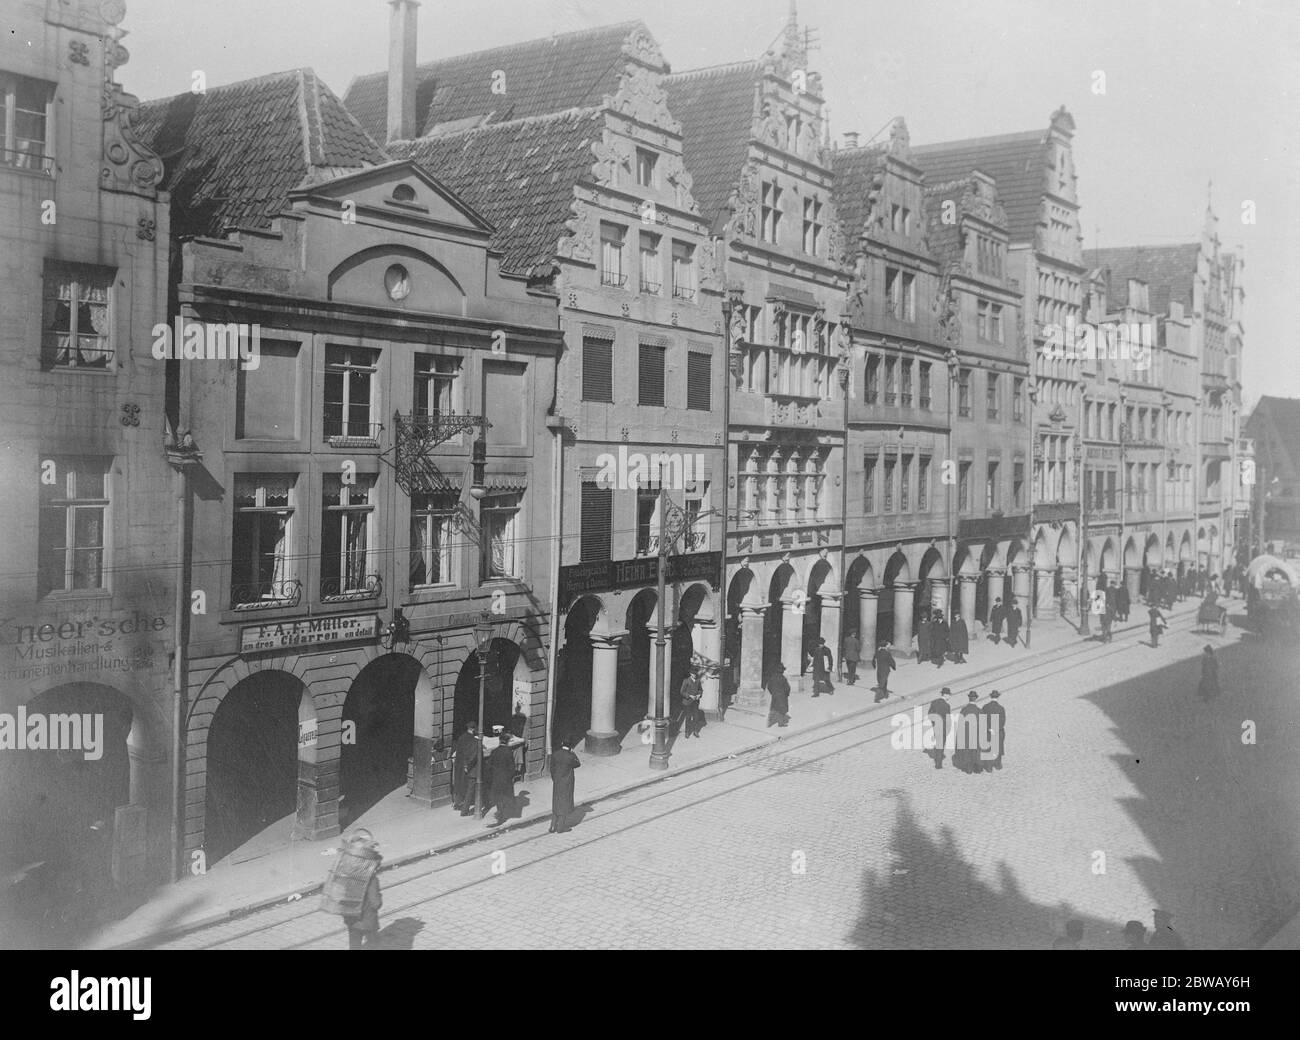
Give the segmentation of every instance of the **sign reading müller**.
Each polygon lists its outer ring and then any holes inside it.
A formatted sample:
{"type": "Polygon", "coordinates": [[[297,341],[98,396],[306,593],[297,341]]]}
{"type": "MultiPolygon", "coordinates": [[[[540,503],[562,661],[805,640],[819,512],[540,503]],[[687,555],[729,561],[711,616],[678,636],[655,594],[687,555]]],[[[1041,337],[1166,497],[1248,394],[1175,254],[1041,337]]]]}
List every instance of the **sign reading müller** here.
{"type": "Polygon", "coordinates": [[[262,651],[375,638],[378,633],[378,617],[373,614],[363,615],[333,616],[293,622],[271,623],[247,627],[241,630],[241,654],[262,651]]]}

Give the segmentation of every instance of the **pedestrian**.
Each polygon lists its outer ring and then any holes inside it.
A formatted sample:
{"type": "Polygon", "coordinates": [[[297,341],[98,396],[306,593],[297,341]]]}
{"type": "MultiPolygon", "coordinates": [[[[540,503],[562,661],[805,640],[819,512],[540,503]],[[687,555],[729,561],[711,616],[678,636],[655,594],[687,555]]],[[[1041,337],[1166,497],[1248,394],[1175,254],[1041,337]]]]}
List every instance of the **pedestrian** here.
{"type": "Polygon", "coordinates": [[[1017,642],[1020,628],[1023,622],[1023,616],[1018,604],[1017,600],[1013,599],[1006,613],[1007,635],[1007,643],[1014,648],[1017,642]]]}
{"type": "Polygon", "coordinates": [[[952,694],[950,688],[944,687],[938,696],[929,705],[927,710],[936,746],[927,752],[933,758],[936,769],[942,769],[949,729],[951,708],[946,699],[952,694]]]}
{"type": "Polygon", "coordinates": [[[1152,606],[1149,610],[1149,627],[1152,647],[1157,648],[1160,633],[1167,627],[1167,621],[1158,606],[1152,606]]]}
{"type": "Polygon", "coordinates": [[[495,823],[489,826],[500,826],[513,814],[515,807],[514,782],[516,767],[514,753],[510,745],[508,733],[501,727],[496,727],[499,743],[489,756],[487,763],[491,770],[490,785],[489,789],[492,803],[495,807],[495,823]]]}
{"type": "Polygon", "coordinates": [[[887,699],[890,695],[888,688],[889,672],[898,668],[891,652],[892,648],[891,644],[886,643],[878,649],[874,660],[877,678],[876,695],[873,702],[879,702],[887,699]]]}
{"type": "Polygon", "coordinates": [[[514,707],[514,711],[511,718],[510,731],[514,737],[522,740],[526,738],[528,722],[528,717],[525,710],[525,702],[517,702],[514,707]]]}
{"type": "Polygon", "coordinates": [[[574,811],[575,769],[580,767],[581,762],[573,751],[571,740],[563,740],[559,749],[552,757],[550,771],[553,785],[552,792],[552,818],[549,830],[553,833],[565,833],[571,829],[567,818],[574,811]]]}
{"type": "Polygon", "coordinates": [[[976,703],[979,695],[972,689],[968,694],[968,703],[961,708],[958,718],[955,722],[953,762],[954,767],[965,773],[980,773],[979,744],[979,723],[981,712],[976,703]]]}
{"type": "Polygon", "coordinates": [[[1140,920],[1129,920],[1124,927],[1124,937],[1127,949],[1146,949],[1146,929],[1140,920]]]}
{"type": "Polygon", "coordinates": [[[949,651],[955,663],[962,664],[966,663],[965,655],[969,652],[969,635],[967,627],[961,615],[957,613],[954,617],[948,636],[949,651]]]}
{"type": "Polygon", "coordinates": [[[383,858],[378,851],[378,844],[369,830],[359,829],[342,840],[337,857],[329,870],[322,891],[320,908],[325,912],[341,915],[348,932],[350,950],[373,947],[374,938],[379,929],[378,912],[383,903],[377,875],[383,858]]]}
{"type": "Polygon", "coordinates": [[[1103,618],[1103,636],[1105,642],[1110,642],[1112,637],[1112,628],[1114,620],[1118,612],[1118,599],[1116,586],[1108,584],[1105,589],[1105,599],[1106,609],[1103,618]]]}
{"type": "Polygon", "coordinates": [[[917,638],[918,662],[931,659],[931,644],[932,622],[929,611],[923,611],[917,627],[917,638]]]}
{"type": "Polygon", "coordinates": [[[833,695],[834,689],[831,679],[831,673],[834,666],[832,653],[826,645],[825,639],[819,637],[812,656],[814,676],[813,694],[814,698],[825,692],[829,695],[833,695]]]}
{"type": "Polygon", "coordinates": [[[702,690],[697,668],[693,665],[688,671],[679,688],[683,719],[683,739],[689,739],[692,735],[698,738],[702,723],[702,712],[698,709],[702,696],[702,690]]]}
{"type": "Polygon", "coordinates": [[[998,690],[991,690],[990,699],[984,706],[981,712],[985,719],[990,742],[989,752],[994,756],[990,759],[986,759],[981,755],[979,762],[984,771],[1001,770],[1005,744],[1006,718],[1005,710],[999,702],[1000,694],[998,690]]]}
{"type": "Polygon", "coordinates": [[[841,660],[846,673],[848,685],[855,685],[858,664],[860,659],[861,647],[860,642],[854,634],[850,633],[843,641],[841,660]]]}
{"type": "Polygon", "coordinates": [[[997,598],[989,616],[990,630],[990,639],[996,644],[1000,642],[1002,627],[1005,619],[1006,611],[1002,603],[1002,598],[997,598]]]}
{"type": "Polygon", "coordinates": [[[1131,597],[1127,584],[1121,584],[1116,591],[1116,611],[1118,619],[1123,622],[1128,622],[1131,606],[1131,597]]]}
{"type": "Polygon", "coordinates": [[[941,612],[936,611],[931,628],[931,659],[937,667],[942,667],[945,661],[948,650],[949,634],[948,625],[941,612]]]}
{"type": "Polygon", "coordinates": [[[1187,948],[1185,943],[1172,927],[1172,913],[1156,908],[1153,912],[1154,927],[1152,936],[1145,946],[1149,949],[1172,950],[1183,950],[1187,948]]]}
{"type": "Polygon", "coordinates": [[[1052,950],[1078,950],[1084,934],[1084,922],[1077,919],[1071,919],[1066,922],[1064,935],[1054,941],[1052,950]]]}
{"type": "Polygon", "coordinates": [[[453,762],[453,808],[463,816],[473,815],[477,796],[476,786],[477,782],[476,771],[478,760],[482,752],[482,748],[475,722],[470,722],[465,730],[455,742],[453,762]]]}
{"type": "Polygon", "coordinates": [[[767,724],[769,728],[775,723],[781,728],[786,727],[790,720],[788,710],[790,691],[790,685],[784,674],[785,666],[779,660],[774,666],[773,671],[768,682],[768,689],[770,696],[769,714],[767,724]]]}
{"type": "Polygon", "coordinates": [[[1207,700],[1217,697],[1221,692],[1219,680],[1217,663],[1212,646],[1207,644],[1203,649],[1203,655],[1201,661],[1201,677],[1199,687],[1199,692],[1202,699],[1207,700]]]}

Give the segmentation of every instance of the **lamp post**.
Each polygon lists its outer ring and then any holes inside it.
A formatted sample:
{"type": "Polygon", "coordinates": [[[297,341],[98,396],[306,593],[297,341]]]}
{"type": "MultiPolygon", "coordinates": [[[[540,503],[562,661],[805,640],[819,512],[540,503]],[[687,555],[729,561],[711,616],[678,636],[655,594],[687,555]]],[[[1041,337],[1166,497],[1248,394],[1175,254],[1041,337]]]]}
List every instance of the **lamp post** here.
{"type": "Polygon", "coordinates": [[[1028,461],[1029,473],[1029,503],[1028,530],[1030,542],[1028,555],[1030,571],[1030,594],[1025,615],[1025,631],[1024,640],[1026,649],[1030,648],[1032,621],[1036,611],[1038,587],[1036,568],[1036,540],[1034,534],[1035,489],[1039,451],[1038,440],[1034,425],[1034,410],[1038,392],[1036,382],[1029,382],[1026,393],[1029,402],[1028,411],[1029,453],[1028,461]]]}
{"type": "MultiPolygon", "coordinates": [[[[722,442],[723,449],[721,490],[722,502],[720,533],[720,606],[718,611],[723,653],[719,656],[726,658],[726,649],[729,645],[727,623],[727,564],[730,506],[730,422],[732,381],[743,374],[742,338],[744,310],[744,289],[734,286],[728,288],[723,306],[726,343],[724,368],[722,442]]],[[[737,494],[737,509],[741,497],[738,489],[737,494]]],[[[721,684],[724,672],[720,673],[719,684],[721,684]]],[[[734,669],[735,663],[729,662],[734,669]]]]}
{"type": "Polygon", "coordinates": [[[1086,637],[1090,636],[1088,613],[1088,599],[1087,576],[1084,569],[1085,551],[1087,536],[1087,512],[1088,506],[1086,489],[1086,460],[1081,437],[1076,439],[1074,454],[1076,477],[1080,498],[1079,538],[1078,542],[1077,561],[1078,604],[1080,615],[1079,635],[1086,637]]]}
{"type": "Polygon", "coordinates": [[[495,626],[490,613],[484,610],[474,628],[479,671],[478,716],[478,730],[480,746],[476,761],[476,820],[481,820],[483,815],[483,790],[482,786],[484,709],[487,662],[495,626]]]}
{"type": "MultiPolygon", "coordinates": [[[[948,417],[946,443],[946,459],[952,462],[953,428],[953,395],[958,382],[960,359],[956,349],[949,349],[945,356],[949,376],[948,395],[948,417]]],[[[946,564],[950,574],[955,554],[955,546],[952,500],[952,484],[948,484],[946,494],[946,530],[948,553],[946,564]]],[[[958,481],[960,481],[960,467],[958,463],[958,481]]]]}

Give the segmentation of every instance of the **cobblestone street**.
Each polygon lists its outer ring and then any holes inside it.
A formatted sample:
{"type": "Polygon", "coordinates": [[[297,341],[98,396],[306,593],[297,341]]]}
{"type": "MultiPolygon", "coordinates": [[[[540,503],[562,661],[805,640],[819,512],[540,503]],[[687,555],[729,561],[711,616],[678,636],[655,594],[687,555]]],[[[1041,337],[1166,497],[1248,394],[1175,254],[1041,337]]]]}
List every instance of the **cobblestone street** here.
{"type": "MultiPolygon", "coordinates": [[[[1155,650],[1131,633],[1109,645],[1082,643],[1044,663],[1009,662],[996,683],[980,684],[981,704],[995,685],[1007,710],[1007,755],[1002,772],[967,776],[916,751],[891,748],[889,718],[854,719],[594,805],[570,834],[556,836],[533,826],[383,873],[382,948],[728,947],[1047,948],[1071,915],[1087,923],[1083,948],[1120,948],[1124,921],[1137,917],[1149,927],[1154,906],[1172,911],[1174,926],[1193,948],[1235,948],[1261,945],[1295,913],[1300,893],[1300,727],[1296,704],[1297,648],[1265,643],[1235,627],[1212,640],[1218,650],[1224,694],[1209,704],[1197,698],[1201,637],[1184,622],[1155,650]],[[1256,744],[1242,743],[1245,723],[1254,723],[1256,744]]],[[[314,896],[183,936],[161,948],[345,948],[340,921],[316,912],[314,896]]]]}

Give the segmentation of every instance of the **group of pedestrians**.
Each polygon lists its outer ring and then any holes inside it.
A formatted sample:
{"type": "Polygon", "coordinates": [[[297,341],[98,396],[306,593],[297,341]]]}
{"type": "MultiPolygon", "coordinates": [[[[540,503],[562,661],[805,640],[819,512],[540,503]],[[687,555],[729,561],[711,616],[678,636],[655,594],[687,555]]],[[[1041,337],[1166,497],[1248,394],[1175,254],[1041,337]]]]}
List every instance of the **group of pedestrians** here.
{"type": "MultiPolygon", "coordinates": [[[[1157,950],[1186,949],[1186,944],[1172,926],[1172,914],[1162,909],[1154,909],[1153,914],[1154,928],[1151,937],[1147,940],[1146,929],[1140,920],[1129,920],[1122,931],[1126,949],[1153,949],[1157,950]]],[[[1064,935],[1053,941],[1052,950],[1081,950],[1085,928],[1083,920],[1071,919],[1065,923],[1064,935]]]]}
{"type": "Polygon", "coordinates": [[[1112,628],[1115,621],[1127,621],[1131,610],[1131,596],[1126,584],[1108,585],[1104,573],[1093,592],[1090,607],[1091,613],[1098,617],[1101,629],[1101,642],[1108,643],[1112,641],[1112,628]]]}
{"type": "Polygon", "coordinates": [[[1002,769],[1005,749],[1006,714],[999,700],[1001,692],[992,689],[989,699],[982,708],[978,705],[979,693],[972,689],[967,696],[967,703],[960,709],[954,721],[948,698],[952,696],[950,688],[944,687],[928,707],[927,714],[934,733],[935,747],[926,751],[938,770],[942,768],[949,742],[953,744],[951,760],[953,766],[964,773],[990,772],[1002,769]]]}
{"type": "Polygon", "coordinates": [[[917,628],[918,660],[930,661],[940,668],[947,659],[959,664],[967,663],[965,655],[969,652],[969,634],[966,624],[959,613],[955,614],[951,625],[946,621],[941,610],[934,610],[932,615],[923,613],[917,628]]]}
{"type": "Polygon", "coordinates": [[[1013,647],[1017,644],[1024,619],[1017,600],[1013,597],[1009,605],[1005,605],[999,596],[989,614],[989,639],[996,644],[1002,640],[1002,630],[1005,623],[1007,644],[1013,647]]]}

